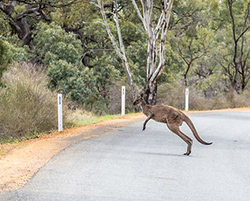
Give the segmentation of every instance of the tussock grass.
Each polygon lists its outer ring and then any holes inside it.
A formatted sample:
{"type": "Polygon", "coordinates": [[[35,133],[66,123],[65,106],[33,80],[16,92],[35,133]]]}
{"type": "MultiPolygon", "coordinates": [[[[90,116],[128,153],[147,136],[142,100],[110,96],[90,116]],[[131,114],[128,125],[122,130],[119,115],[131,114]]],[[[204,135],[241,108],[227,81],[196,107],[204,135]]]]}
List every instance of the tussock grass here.
{"type": "MultiPolygon", "coordinates": [[[[12,141],[17,139],[30,138],[34,137],[43,132],[47,132],[57,128],[57,95],[49,90],[47,86],[48,82],[48,78],[41,68],[27,63],[23,63],[21,64],[16,64],[9,69],[3,76],[2,81],[6,87],[0,89],[0,141],[4,142],[8,141],[12,141]]],[[[64,122],[68,123],[65,117],[64,122]]]]}

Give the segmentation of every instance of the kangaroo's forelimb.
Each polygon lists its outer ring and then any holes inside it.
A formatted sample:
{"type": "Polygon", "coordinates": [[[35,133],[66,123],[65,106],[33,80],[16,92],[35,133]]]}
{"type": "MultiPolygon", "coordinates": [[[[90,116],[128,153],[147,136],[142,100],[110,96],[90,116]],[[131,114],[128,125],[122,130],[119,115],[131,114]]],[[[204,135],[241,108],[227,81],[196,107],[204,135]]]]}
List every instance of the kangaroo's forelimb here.
{"type": "Polygon", "coordinates": [[[148,121],[154,117],[154,114],[151,114],[145,121],[143,125],[143,130],[142,128],[143,132],[146,128],[146,125],[148,121]]]}

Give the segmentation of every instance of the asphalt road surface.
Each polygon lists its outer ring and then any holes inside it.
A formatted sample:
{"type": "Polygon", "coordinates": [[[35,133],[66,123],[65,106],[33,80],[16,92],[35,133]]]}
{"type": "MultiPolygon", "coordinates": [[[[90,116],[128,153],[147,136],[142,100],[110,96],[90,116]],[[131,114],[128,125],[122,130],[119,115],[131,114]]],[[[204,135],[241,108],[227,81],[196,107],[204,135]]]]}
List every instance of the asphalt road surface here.
{"type": "Polygon", "coordinates": [[[197,142],[186,125],[182,125],[182,130],[194,139],[192,154],[188,156],[182,155],[186,150],[186,144],[179,138],[168,130],[164,124],[157,123],[152,120],[148,122],[146,131],[142,131],[142,121],[112,131],[99,137],[83,141],[68,148],[55,157],[36,174],[33,179],[22,188],[16,191],[7,192],[0,195],[0,201],[138,201],[250,201],[250,112],[224,112],[222,113],[209,113],[189,114],[201,137],[208,142],[213,141],[212,145],[208,146],[202,145],[197,142]]]}

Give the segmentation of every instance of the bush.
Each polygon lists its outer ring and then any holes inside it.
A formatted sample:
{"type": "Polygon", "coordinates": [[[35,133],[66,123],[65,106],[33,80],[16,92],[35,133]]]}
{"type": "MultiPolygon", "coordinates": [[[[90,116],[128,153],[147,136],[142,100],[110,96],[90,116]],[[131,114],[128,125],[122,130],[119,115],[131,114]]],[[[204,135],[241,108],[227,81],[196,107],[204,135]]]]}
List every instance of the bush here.
{"type": "MultiPolygon", "coordinates": [[[[14,62],[17,61],[23,61],[27,60],[28,56],[27,50],[25,48],[17,47],[16,47],[10,43],[0,38],[0,80],[1,78],[3,73],[7,68],[9,64],[14,62]]],[[[0,81],[0,87],[1,85],[1,79],[0,81]]]]}
{"type": "Polygon", "coordinates": [[[76,36],[72,33],[68,33],[59,26],[53,23],[49,24],[50,25],[43,23],[39,23],[37,27],[37,33],[34,38],[34,43],[36,54],[43,64],[48,65],[52,62],[54,61],[61,60],[68,61],[66,62],[77,65],[76,64],[80,63],[81,58],[83,50],[80,40],[76,39],[76,36]]]}
{"type": "MultiPolygon", "coordinates": [[[[47,86],[48,82],[46,74],[39,68],[26,63],[21,64],[16,64],[3,74],[3,80],[5,87],[0,89],[0,139],[9,139],[7,140],[31,137],[38,133],[49,131],[57,127],[57,101],[56,94],[50,91],[47,86]]],[[[68,123],[65,118],[64,122],[68,123]]]]}

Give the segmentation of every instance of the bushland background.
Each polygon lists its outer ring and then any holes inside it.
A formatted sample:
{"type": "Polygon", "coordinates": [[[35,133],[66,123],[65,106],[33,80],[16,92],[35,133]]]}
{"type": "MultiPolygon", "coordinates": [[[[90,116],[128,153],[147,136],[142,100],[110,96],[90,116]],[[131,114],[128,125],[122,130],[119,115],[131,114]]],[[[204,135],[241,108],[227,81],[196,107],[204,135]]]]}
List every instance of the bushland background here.
{"type": "MultiPolygon", "coordinates": [[[[119,26],[128,63],[131,70],[135,91],[144,90],[147,83],[146,74],[148,37],[133,5],[133,1],[121,0],[112,1],[44,0],[1,0],[0,5],[0,142],[7,142],[18,139],[33,137],[56,129],[57,123],[56,93],[64,93],[64,120],[67,127],[77,124],[82,120],[97,115],[111,115],[120,113],[120,102],[121,86],[127,86],[126,112],[134,112],[132,104],[133,100],[123,63],[116,53],[103,22],[103,18],[97,5],[101,2],[104,9],[107,21],[115,39],[119,38],[114,16],[119,19],[119,26]]],[[[249,86],[250,68],[250,0],[177,0],[173,5],[165,43],[165,67],[157,80],[156,104],[168,104],[180,109],[184,109],[184,91],[187,86],[190,91],[190,109],[194,110],[245,107],[249,106],[250,90],[249,86]]],[[[152,9],[152,25],[157,23],[158,14],[161,13],[161,1],[150,1],[154,3],[152,9]]]]}

